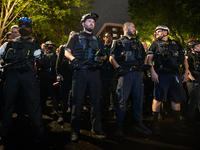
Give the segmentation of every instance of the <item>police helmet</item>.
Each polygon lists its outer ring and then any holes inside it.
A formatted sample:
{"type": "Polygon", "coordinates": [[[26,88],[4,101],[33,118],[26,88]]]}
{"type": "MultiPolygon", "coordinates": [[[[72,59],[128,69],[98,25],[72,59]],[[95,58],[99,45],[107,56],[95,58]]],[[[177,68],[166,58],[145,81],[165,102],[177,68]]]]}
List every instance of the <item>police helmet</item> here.
{"type": "Polygon", "coordinates": [[[26,25],[24,26],[28,27],[32,28],[32,23],[31,19],[30,19],[27,17],[21,17],[18,21],[19,28],[21,25],[26,25]]]}
{"type": "Polygon", "coordinates": [[[50,45],[56,46],[55,45],[52,41],[48,41],[45,43],[45,46],[50,45]]]}
{"type": "Polygon", "coordinates": [[[168,32],[169,35],[170,33],[170,31],[168,27],[164,25],[160,25],[156,27],[155,31],[160,30],[158,29],[164,30],[168,32]]]}
{"type": "Polygon", "coordinates": [[[189,48],[194,48],[196,44],[197,45],[200,44],[200,41],[198,40],[193,40],[189,42],[185,45],[189,48]]]}
{"type": "Polygon", "coordinates": [[[90,19],[94,19],[95,23],[96,22],[99,16],[95,13],[87,13],[89,14],[84,14],[81,19],[81,23],[87,21],[85,20],[92,18],[90,19]]]}

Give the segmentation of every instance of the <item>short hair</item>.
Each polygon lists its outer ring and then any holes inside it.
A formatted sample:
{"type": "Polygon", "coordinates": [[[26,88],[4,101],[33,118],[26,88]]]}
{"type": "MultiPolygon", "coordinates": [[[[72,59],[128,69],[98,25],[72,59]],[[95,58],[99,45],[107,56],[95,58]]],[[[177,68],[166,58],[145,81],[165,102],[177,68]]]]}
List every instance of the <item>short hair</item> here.
{"type": "Polygon", "coordinates": [[[127,22],[123,24],[123,31],[126,26],[130,26],[130,24],[135,24],[132,22],[127,22]]]}
{"type": "Polygon", "coordinates": [[[104,38],[106,33],[107,33],[111,35],[113,38],[113,33],[109,32],[105,32],[104,34],[104,38]]]}
{"type": "Polygon", "coordinates": [[[14,25],[10,27],[12,28],[10,29],[14,28],[18,29],[20,27],[18,25],[14,25]]]}

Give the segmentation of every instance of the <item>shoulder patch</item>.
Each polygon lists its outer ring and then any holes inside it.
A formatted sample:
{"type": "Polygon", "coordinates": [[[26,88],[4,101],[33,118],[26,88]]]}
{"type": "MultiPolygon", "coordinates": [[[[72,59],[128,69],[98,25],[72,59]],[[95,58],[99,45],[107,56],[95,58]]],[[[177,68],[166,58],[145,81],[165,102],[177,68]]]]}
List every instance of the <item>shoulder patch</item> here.
{"type": "Polygon", "coordinates": [[[92,37],[94,38],[92,39],[97,40],[97,37],[95,36],[92,37]]]}

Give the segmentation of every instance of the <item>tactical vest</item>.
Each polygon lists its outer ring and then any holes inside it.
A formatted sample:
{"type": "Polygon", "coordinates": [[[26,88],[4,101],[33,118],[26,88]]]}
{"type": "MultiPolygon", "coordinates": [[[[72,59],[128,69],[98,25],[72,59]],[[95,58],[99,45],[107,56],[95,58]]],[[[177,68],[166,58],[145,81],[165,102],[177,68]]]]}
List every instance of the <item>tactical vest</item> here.
{"type": "MultiPolygon", "coordinates": [[[[7,63],[9,63],[20,59],[23,58],[30,56],[34,56],[33,55],[35,48],[35,39],[32,38],[25,42],[22,42],[20,38],[17,38],[13,40],[12,39],[11,44],[8,45],[12,45],[6,49],[8,50],[6,52],[5,50],[4,61],[7,63]]],[[[20,62],[16,64],[17,66],[24,65],[27,60],[20,62]]],[[[31,60],[29,59],[33,64],[34,60],[33,57],[31,60]]]]}
{"type": "Polygon", "coordinates": [[[80,59],[88,60],[94,58],[95,54],[99,51],[99,46],[97,37],[93,35],[93,36],[88,37],[84,36],[84,34],[83,33],[79,33],[78,38],[79,38],[79,42],[75,44],[74,48],[73,55],[75,58],[80,59]]]}
{"type": "Polygon", "coordinates": [[[144,61],[144,58],[142,56],[142,52],[141,45],[140,45],[138,40],[135,38],[130,39],[130,40],[126,38],[122,38],[117,42],[119,43],[117,43],[120,48],[120,55],[116,58],[117,60],[121,65],[129,67],[130,66],[139,66],[143,65],[144,61]]]}
{"type": "Polygon", "coordinates": [[[177,70],[183,67],[184,59],[185,59],[183,51],[180,48],[177,42],[173,40],[169,40],[167,41],[156,41],[156,43],[158,46],[158,50],[156,54],[154,56],[154,68],[157,70],[165,70],[169,69],[169,71],[172,70],[177,70]]]}
{"type": "Polygon", "coordinates": [[[196,54],[191,53],[188,55],[188,59],[190,70],[193,71],[198,71],[199,73],[200,69],[200,53],[196,53],[196,54]]]}

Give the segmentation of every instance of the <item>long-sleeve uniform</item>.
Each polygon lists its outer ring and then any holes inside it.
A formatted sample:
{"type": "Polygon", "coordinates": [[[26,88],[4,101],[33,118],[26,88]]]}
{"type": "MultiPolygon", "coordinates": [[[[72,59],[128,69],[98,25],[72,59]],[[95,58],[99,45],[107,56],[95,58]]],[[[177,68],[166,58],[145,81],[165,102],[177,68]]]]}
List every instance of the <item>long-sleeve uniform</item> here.
{"type": "Polygon", "coordinates": [[[30,58],[20,62],[16,63],[11,66],[4,69],[5,76],[4,91],[4,98],[2,101],[3,108],[2,117],[1,135],[3,140],[8,140],[9,136],[12,136],[11,132],[13,128],[12,118],[12,114],[14,109],[15,102],[21,88],[22,88],[25,96],[25,102],[28,113],[31,123],[31,124],[34,129],[36,138],[41,138],[43,133],[42,114],[41,110],[39,86],[37,82],[36,73],[33,66],[34,64],[34,59],[33,55],[34,51],[40,49],[40,45],[35,39],[31,38],[26,39],[18,38],[10,41],[7,45],[4,53],[2,58],[6,64],[25,57],[31,56],[30,58]]]}
{"type": "Polygon", "coordinates": [[[87,87],[91,103],[91,120],[93,131],[97,133],[102,132],[102,125],[100,119],[100,105],[101,87],[100,70],[98,69],[99,63],[94,60],[94,57],[96,53],[100,50],[99,54],[103,51],[104,47],[104,46],[101,40],[92,34],[89,34],[82,31],[81,33],[73,35],[65,46],[71,50],[73,56],[77,59],[82,62],[88,60],[88,62],[83,64],[81,69],[74,69],[73,76],[72,88],[73,92],[72,110],[71,123],[71,127],[72,131],[79,135],[80,129],[80,119],[82,107],[82,103],[83,103],[87,87]]]}

